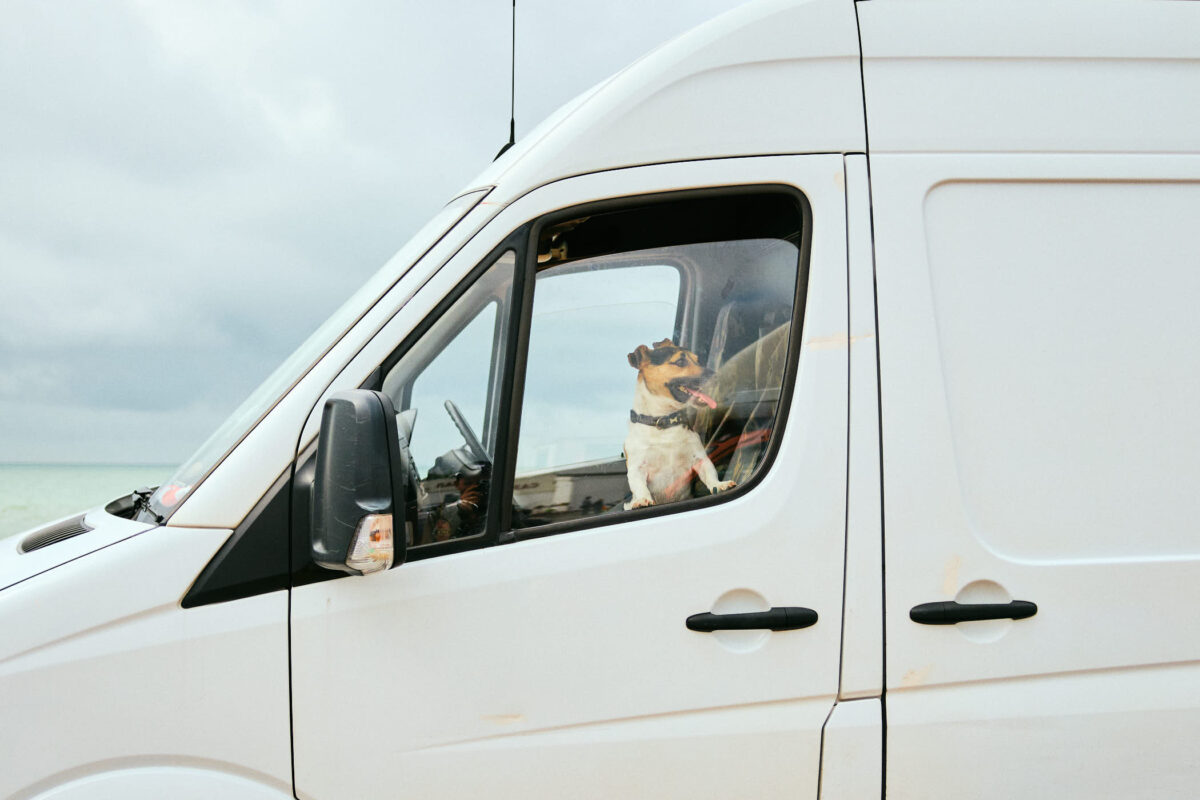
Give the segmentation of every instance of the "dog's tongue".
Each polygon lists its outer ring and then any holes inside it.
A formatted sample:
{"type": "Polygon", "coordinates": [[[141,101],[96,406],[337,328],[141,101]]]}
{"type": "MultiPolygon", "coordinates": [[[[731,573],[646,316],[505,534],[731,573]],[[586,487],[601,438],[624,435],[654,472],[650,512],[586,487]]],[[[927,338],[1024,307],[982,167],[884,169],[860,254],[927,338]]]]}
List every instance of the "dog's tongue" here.
{"type": "Polygon", "coordinates": [[[683,387],[684,391],[692,396],[699,402],[707,406],[711,409],[716,409],[716,402],[709,396],[698,390],[687,387],[683,387]]]}

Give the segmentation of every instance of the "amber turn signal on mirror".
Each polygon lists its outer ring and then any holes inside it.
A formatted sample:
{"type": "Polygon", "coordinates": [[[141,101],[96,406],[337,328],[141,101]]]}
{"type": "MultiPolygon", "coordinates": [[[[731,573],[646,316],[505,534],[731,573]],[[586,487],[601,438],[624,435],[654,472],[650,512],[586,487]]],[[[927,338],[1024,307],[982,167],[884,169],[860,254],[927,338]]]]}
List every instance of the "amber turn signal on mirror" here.
{"type": "Polygon", "coordinates": [[[393,535],[393,515],[389,514],[373,514],[363,517],[358,524],[346,561],[347,566],[365,575],[390,568],[394,558],[393,535]]]}

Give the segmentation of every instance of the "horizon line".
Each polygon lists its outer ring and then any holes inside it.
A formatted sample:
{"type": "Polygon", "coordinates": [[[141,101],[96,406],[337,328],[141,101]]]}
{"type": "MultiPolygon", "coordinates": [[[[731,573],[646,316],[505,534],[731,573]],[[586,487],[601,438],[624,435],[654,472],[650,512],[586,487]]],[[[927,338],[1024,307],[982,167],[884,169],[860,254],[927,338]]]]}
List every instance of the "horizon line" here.
{"type": "Polygon", "coordinates": [[[167,467],[176,468],[183,462],[111,462],[97,461],[93,462],[45,461],[0,461],[0,467],[90,467],[167,467]]]}

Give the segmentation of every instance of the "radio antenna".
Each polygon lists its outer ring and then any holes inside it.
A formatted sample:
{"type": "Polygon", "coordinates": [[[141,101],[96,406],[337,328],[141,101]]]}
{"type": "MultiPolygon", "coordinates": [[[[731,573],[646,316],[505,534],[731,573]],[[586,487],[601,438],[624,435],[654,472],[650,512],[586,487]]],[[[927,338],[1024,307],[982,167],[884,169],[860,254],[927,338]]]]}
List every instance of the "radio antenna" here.
{"type": "Polygon", "coordinates": [[[500,150],[495,157],[495,161],[515,144],[515,23],[515,14],[516,0],[512,0],[512,33],[511,54],[510,77],[511,81],[510,88],[510,136],[509,140],[500,150]]]}

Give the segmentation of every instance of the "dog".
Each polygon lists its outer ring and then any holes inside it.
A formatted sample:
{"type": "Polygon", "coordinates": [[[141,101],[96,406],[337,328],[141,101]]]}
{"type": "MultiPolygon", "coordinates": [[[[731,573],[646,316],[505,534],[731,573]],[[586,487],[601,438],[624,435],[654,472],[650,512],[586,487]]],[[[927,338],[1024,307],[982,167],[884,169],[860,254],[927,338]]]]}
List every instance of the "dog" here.
{"type": "Polygon", "coordinates": [[[627,510],[686,499],[690,494],[690,473],[694,470],[711,493],[725,491],[737,485],[732,481],[721,481],[696,432],[690,426],[686,408],[693,401],[715,408],[715,401],[699,389],[712,373],[701,366],[695,354],[666,339],[655,343],[653,349],[641,344],[628,357],[630,365],[638,370],[636,389],[624,446],[628,482],[633,498],[623,506],[627,510]]]}

